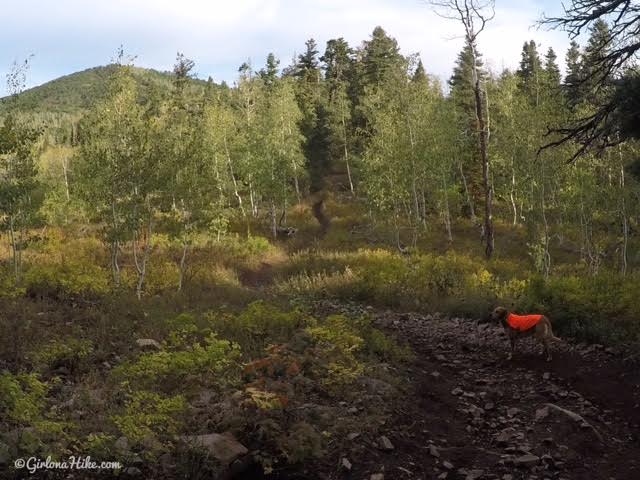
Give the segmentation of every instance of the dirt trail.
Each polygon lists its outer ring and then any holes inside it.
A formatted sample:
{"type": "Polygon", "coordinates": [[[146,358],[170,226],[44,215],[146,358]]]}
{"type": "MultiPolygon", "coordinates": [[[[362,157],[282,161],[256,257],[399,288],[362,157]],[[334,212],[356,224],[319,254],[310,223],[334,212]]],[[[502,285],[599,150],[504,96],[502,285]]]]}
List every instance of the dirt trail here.
{"type": "Polygon", "coordinates": [[[409,374],[416,398],[410,398],[395,422],[399,454],[383,462],[391,478],[532,479],[536,478],[595,479],[640,479],[640,368],[624,363],[617,352],[597,347],[577,346],[566,343],[555,345],[555,359],[549,363],[542,361],[539,344],[525,340],[520,342],[518,355],[510,362],[506,360],[507,342],[500,327],[466,320],[407,314],[384,314],[377,319],[381,326],[411,343],[418,356],[409,374]],[[548,404],[552,404],[580,415],[585,421],[576,421],[548,404]],[[412,471],[411,477],[398,467],[412,471]]]}
{"type": "Polygon", "coordinates": [[[540,346],[529,340],[522,340],[513,361],[506,361],[508,343],[500,327],[461,319],[452,319],[436,316],[385,312],[374,314],[377,324],[386,331],[410,343],[416,354],[416,360],[406,370],[395,372],[411,386],[388,408],[393,419],[380,429],[392,442],[393,450],[383,451],[374,439],[364,446],[356,440],[343,452],[354,465],[348,474],[339,469],[321,478],[369,479],[374,473],[384,473],[384,479],[461,479],[472,480],[499,479],[503,480],[536,479],[623,480],[640,479],[640,366],[626,363],[618,352],[600,347],[563,343],[554,345],[554,360],[549,363],[542,361],[540,346]],[[581,420],[574,420],[556,406],[581,416],[581,420]]]}

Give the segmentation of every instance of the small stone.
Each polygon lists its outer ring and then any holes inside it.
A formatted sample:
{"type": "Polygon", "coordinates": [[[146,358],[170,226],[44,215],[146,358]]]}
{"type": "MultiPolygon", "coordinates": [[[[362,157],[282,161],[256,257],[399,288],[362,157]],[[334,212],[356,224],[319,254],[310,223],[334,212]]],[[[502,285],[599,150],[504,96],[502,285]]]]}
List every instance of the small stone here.
{"type": "Polygon", "coordinates": [[[543,375],[543,379],[545,380],[549,380],[550,378],[550,373],[548,372],[544,372],[543,375]]]}
{"type": "Polygon", "coordinates": [[[349,471],[351,471],[352,467],[352,465],[350,461],[345,457],[343,457],[341,461],[341,467],[346,470],[349,471]]]}
{"type": "Polygon", "coordinates": [[[361,435],[359,434],[361,433],[357,433],[353,432],[355,433],[350,433],[347,435],[347,439],[350,441],[352,441],[361,435]]]}
{"type": "Polygon", "coordinates": [[[129,443],[127,437],[123,436],[122,436],[118,438],[114,444],[115,448],[121,452],[127,452],[129,449],[129,443]]]}
{"type": "Polygon", "coordinates": [[[502,476],[502,480],[513,480],[513,476],[510,474],[505,474],[502,476]]]}
{"type": "Polygon", "coordinates": [[[440,454],[436,446],[432,445],[430,445],[429,448],[429,452],[431,456],[438,458],[440,457],[440,454]]]}
{"type": "Polygon", "coordinates": [[[464,393],[462,389],[459,386],[451,391],[451,394],[457,396],[462,395],[464,393]]]}
{"type": "Polygon", "coordinates": [[[515,408],[510,408],[507,410],[507,414],[509,417],[513,417],[518,414],[521,410],[517,408],[513,407],[515,408]]]}
{"type": "Polygon", "coordinates": [[[141,476],[142,472],[139,468],[135,467],[128,467],[123,470],[123,474],[126,476],[134,477],[141,476]]]}
{"type": "Polygon", "coordinates": [[[356,407],[350,407],[347,411],[347,413],[352,414],[356,414],[358,412],[358,408],[356,407]]]}
{"type": "Polygon", "coordinates": [[[380,449],[388,451],[394,450],[394,446],[387,436],[381,436],[378,441],[380,449]]]}
{"type": "Polygon", "coordinates": [[[538,421],[542,420],[548,416],[549,415],[549,411],[548,407],[542,407],[544,408],[537,409],[535,415],[535,420],[538,421]]]}
{"type": "Polygon", "coordinates": [[[156,340],[150,339],[138,339],[137,338],[136,343],[141,350],[161,350],[161,346],[156,340]]]}
{"type": "Polygon", "coordinates": [[[487,402],[484,407],[484,410],[488,410],[486,411],[493,410],[495,408],[495,404],[492,402],[487,402]]]}
{"type": "Polygon", "coordinates": [[[384,480],[384,474],[382,473],[375,473],[370,476],[370,480],[384,480]]]}
{"type": "Polygon", "coordinates": [[[516,466],[528,467],[529,468],[534,466],[538,464],[540,460],[540,457],[531,454],[527,454],[513,459],[516,466]]]}
{"type": "Polygon", "coordinates": [[[451,463],[447,461],[444,461],[442,464],[442,465],[445,469],[450,470],[454,469],[454,465],[451,463]]]}
{"type": "Polygon", "coordinates": [[[464,480],[477,480],[483,477],[484,473],[484,471],[479,469],[475,469],[467,472],[466,479],[464,480]]]}

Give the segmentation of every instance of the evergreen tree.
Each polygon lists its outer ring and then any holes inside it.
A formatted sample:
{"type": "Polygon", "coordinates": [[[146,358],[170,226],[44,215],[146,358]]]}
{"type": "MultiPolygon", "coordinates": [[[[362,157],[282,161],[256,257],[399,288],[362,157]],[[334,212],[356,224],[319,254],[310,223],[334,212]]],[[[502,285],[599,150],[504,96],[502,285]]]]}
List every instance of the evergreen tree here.
{"type": "Polygon", "coordinates": [[[523,46],[521,60],[519,68],[516,73],[520,79],[521,87],[527,94],[533,103],[537,105],[539,102],[540,84],[542,80],[541,76],[542,64],[537,50],[537,46],[534,40],[530,40],[529,42],[525,42],[523,46]]]}
{"type": "MultiPolygon", "coordinates": [[[[452,76],[449,81],[450,91],[450,95],[457,109],[464,113],[465,117],[471,122],[475,122],[475,112],[472,74],[473,58],[472,47],[466,43],[462,50],[458,55],[454,68],[452,76]]],[[[478,71],[483,78],[486,76],[484,72],[482,59],[478,57],[476,64],[478,71]]]]}
{"type": "Polygon", "coordinates": [[[277,80],[278,76],[280,62],[273,53],[269,53],[266,60],[266,64],[265,68],[260,71],[259,74],[260,77],[268,89],[272,88],[277,80]]]}
{"type": "Polygon", "coordinates": [[[561,76],[559,67],[557,63],[557,56],[555,52],[550,46],[545,56],[544,66],[545,78],[548,87],[555,89],[559,88],[561,84],[561,76]]]}
{"type": "Polygon", "coordinates": [[[564,91],[569,104],[573,108],[581,101],[582,97],[581,87],[582,73],[582,58],[579,45],[576,41],[571,41],[570,46],[566,54],[565,60],[566,64],[566,73],[563,85],[564,91]]]}
{"type": "Polygon", "coordinates": [[[320,59],[324,64],[325,78],[329,86],[329,91],[330,95],[340,86],[344,86],[348,82],[351,71],[353,60],[353,51],[348,44],[343,38],[328,40],[326,47],[325,52],[320,59]]]}
{"type": "Polygon", "coordinates": [[[320,74],[317,45],[314,39],[312,38],[307,40],[305,44],[306,49],[304,54],[299,55],[295,69],[295,76],[308,83],[319,83],[320,79],[320,74]]]}
{"type": "Polygon", "coordinates": [[[608,25],[604,20],[600,19],[594,23],[590,30],[590,36],[584,51],[582,66],[583,87],[586,100],[593,105],[600,105],[607,96],[607,92],[610,91],[610,71],[607,58],[611,41],[611,33],[608,25]]]}
{"type": "Polygon", "coordinates": [[[429,80],[428,79],[423,63],[421,59],[419,59],[418,62],[417,66],[414,72],[412,77],[412,81],[415,83],[427,82],[429,80]]]}
{"type": "Polygon", "coordinates": [[[382,27],[379,26],[374,29],[370,40],[364,43],[362,64],[363,62],[363,76],[364,86],[379,86],[385,78],[395,75],[402,70],[405,61],[403,57],[399,52],[399,48],[396,40],[388,35],[382,27]]]}

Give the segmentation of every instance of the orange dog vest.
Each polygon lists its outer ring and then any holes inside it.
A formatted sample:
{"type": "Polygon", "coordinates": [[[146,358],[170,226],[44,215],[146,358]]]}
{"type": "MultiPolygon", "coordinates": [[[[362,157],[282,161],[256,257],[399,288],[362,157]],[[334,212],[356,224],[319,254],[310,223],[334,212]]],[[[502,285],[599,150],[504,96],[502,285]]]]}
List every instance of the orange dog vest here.
{"type": "Polygon", "coordinates": [[[544,316],[539,314],[527,315],[517,315],[510,313],[507,318],[507,323],[513,328],[520,331],[525,331],[530,329],[534,327],[540,320],[544,316]]]}

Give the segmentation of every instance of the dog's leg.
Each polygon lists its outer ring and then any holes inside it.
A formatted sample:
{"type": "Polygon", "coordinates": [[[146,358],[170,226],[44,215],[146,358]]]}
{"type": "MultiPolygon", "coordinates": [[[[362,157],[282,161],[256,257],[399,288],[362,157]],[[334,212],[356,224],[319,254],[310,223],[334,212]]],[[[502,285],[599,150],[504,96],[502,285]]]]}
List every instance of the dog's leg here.
{"type": "Polygon", "coordinates": [[[544,324],[543,329],[539,338],[543,345],[543,353],[545,356],[547,362],[552,361],[552,356],[550,350],[550,340],[555,338],[549,324],[544,324]]]}
{"type": "Polygon", "coordinates": [[[546,361],[549,362],[552,360],[552,356],[550,351],[549,338],[545,336],[542,340],[544,348],[544,353],[546,357],[546,361]]]}
{"type": "Polygon", "coordinates": [[[510,345],[510,352],[507,359],[510,360],[512,360],[514,352],[515,352],[515,344],[516,340],[515,335],[511,334],[509,335],[510,345]]]}

